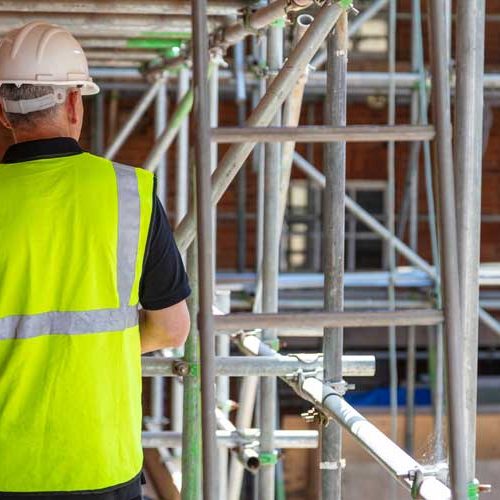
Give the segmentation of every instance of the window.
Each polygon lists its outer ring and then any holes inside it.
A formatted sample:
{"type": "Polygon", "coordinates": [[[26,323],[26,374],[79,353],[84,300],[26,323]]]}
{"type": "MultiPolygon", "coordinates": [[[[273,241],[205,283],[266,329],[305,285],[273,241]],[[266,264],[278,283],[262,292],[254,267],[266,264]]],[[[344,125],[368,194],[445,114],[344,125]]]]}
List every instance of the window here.
{"type": "MultiPolygon", "coordinates": [[[[346,271],[381,269],[385,267],[386,259],[386,247],[380,237],[374,233],[365,225],[348,212],[346,212],[346,253],[345,257],[346,271]]],[[[385,225],[386,221],[386,181],[348,181],[346,187],[347,194],[380,222],[385,225]]]]}
{"type": "MultiPolygon", "coordinates": [[[[291,272],[295,271],[322,272],[322,261],[322,191],[313,184],[305,180],[292,180],[290,185],[287,209],[281,247],[281,270],[291,272]]],[[[366,226],[346,211],[345,244],[345,271],[382,269],[386,267],[386,246],[382,240],[366,226]]],[[[346,186],[346,193],[380,222],[385,225],[386,221],[386,181],[347,181],[346,186]]]]}

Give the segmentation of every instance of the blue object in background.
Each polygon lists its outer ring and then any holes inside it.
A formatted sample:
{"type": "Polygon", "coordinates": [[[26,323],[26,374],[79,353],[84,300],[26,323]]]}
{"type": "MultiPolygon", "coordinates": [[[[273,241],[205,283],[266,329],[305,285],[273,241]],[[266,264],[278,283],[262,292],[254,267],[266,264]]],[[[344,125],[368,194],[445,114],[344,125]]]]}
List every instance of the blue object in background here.
{"type": "MultiPolygon", "coordinates": [[[[350,404],[356,407],[359,406],[368,406],[385,407],[390,405],[390,389],[385,387],[383,388],[378,388],[368,391],[350,391],[345,396],[345,400],[350,404]]],[[[417,388],[415,391],[415,406],[431,406],[431,392],[429,388],[417,388]]],[[[398,388],[398,405],[402,406],[406,404],[406,388],[398,388]]]]}

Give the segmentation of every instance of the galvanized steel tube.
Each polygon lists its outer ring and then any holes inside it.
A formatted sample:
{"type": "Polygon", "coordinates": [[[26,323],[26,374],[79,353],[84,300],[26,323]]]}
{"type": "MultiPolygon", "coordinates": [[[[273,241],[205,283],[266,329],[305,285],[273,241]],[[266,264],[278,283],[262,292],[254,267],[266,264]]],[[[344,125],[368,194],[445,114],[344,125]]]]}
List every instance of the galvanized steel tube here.
{"type": "Polygon", "coordinates": [[[445,20],[443,14],[444,0],[435,0],[429,3],[430,41],[433,78],[433,107],[436,130],[436,152],[437,162],[436,181],[438,185],[439,199],[438,221],[441,239],[441,274],[443,289],[443,302],[446,320],[444,325],[445,335],[448,398],[448,413],[451,487],[455,500],[467,499],[467,459],[465,445],[466,426],[464,410],[465,401],[462,341],[463,335],[460,305],[460,290],[459,286],[455,196],[454,189],[449,187],[454,185],[450,93],[445,20]]]}
{"type": "MultiPolygon", "coordinates": [[[[408,479],[408,472],[422,469],[421,465],[408,455],[384,434],[360,414],[330,387],[324,384],[319,380],[311,377],[304,379],[302,383],[296,385],[298,393],[341,424],[349,433],[378,463],[382,465],[391,476],[410,492],[413,483],[408,479]]],[[[451,491],[434,477],[424,477],[420,486],[417,490],[417,498],[428,500],[452,500],[451,491]]]]}
{"type": "Polygon", "coordinates": [[[104,154],[105,158],[112,159],[121,147],[135,127],[157,94],[162,84],[162,78],[156,80],[154,84],[146,91],[136,105],[122,128],[104,154]]]}
{"type": "MultiPolygon", "coordinates": [[[[280,234],[278,216],[279,217],[281,149],[281,144],[267,144],[265,148],[264,190],[264,232],[263,247],[262,278],[263,289],[262,298],[262,312],[267,313],[275,313],[278,309],[278,287],[280,234]]],[[[277,382],[275,377],[264,377],[260,383],[260,422],[261,432],[260,455],[269,459],[263,461],[262,466],[259,471],[258,482],[259,500],[275,500],[275,460],[276,454],[273,441],[277,414],[277,382]]],[[[267,44],[267,64],[272,75],[279,71],[283,62],[283,28],[272,26],[268,29],[267,44]]],[[[275,343],[277,338],[276,331],[269,329],[263,329],[262,338],[265,342],[275,343]]],[[[279,127],[281,123],[281,111],[279,107],[271,121],[271,125],[279,127]]],[[[268,91],[272,83],[272,79],[268,84],[268,91]]]]}
{"type": "MultiPolygon", "coordinates": [[[[324,194],[323,217],[324,309],[330,312],[339,312],[344,310],[344,282],[345,211],[346,147],[345,142],[335,142],[325,145],[325,178],[326,184],[324,194]]],[[[348,49],[348,31],[347,13],[343,13],[337,23],[335,31],[327,37],[327,82],[324,124],[343,128],[346,124],[347,104],[347,91],[346,80],[348,49]]],[[[321,478],[321,497],[325,500],[341,500],[342,452],[342,429],[337,423],[322,422],[321,431],[321,456],[320,460],[321,478]]],[[[341,361],[343,349],[343,327],[324,328],[323,345],[324,366],[323,379],[329,383],[342,383],[342,370],[341,361]]]]}
{"type": "Polygon", "coordinates": [[[196,199],[199,284],[199,312],[197,321],[200,335],[202,410],[203,464],[203,500],[218,500],[217,479],[218,475],[216,437],[215,404],[215,341],[212,310],[213,292],[213,277],[212,273],[213,251],[212,213],[210,171],[210,140],[209,127],[210,123],[208,87],[207,88],[209,55],[208,48],[207,17],[207,0],[192,0],[193,72],[193,93],[196,97],[193,116],[197,124],[197,130],[195,146],[196,176],[196,199]]]}
{"type": "Polygon", "coordinates": [[[456,201],[460,290],[460,308],[463,332],[462,346],[464,355],[462,368],[465,379],[465,411],[467,428],[465,434],[465,441],[467,461],[467,480],[470,484],[475,478],[477,390],[477,372],[479,289],[480,238],[481,222],[481,192],[483,137],[483,90],[485,27],[485,0],[468,1],[457,0],[456,53],[456,79],[454,140],[456,201]]]}
{"type": "MultiPolygon", "coordinates": [[[[299,370],[321,370],[323,365],[322,355],[300,354],[289,354],[278,358],[260,358],[256,359],[240,356],[220,356],[216,358],[216,374],[221,377],[243,377],[252,376],[256,377],[269,376],[282,376],[293,373],[299,370]]],[[[188,378],[192,376],[190,369],[192,362],[184,362],[182,358],[143,357],[142,362],[142,375],[146,377],[163,376],[161,377],[183,376],[188,378]],[[185,375],[179,374],[180,370],[185,370],[185,375]]],[[[348,355],[342,357],[342,375],[347,377],[370,376],[375,375],[375,358],[370,355],[348,355]]]]}
{"type": "MultiPolygon", "coordinates": [[[[318,435],[317,431],[309,430],[294,431],[284,430],[277,430],[274,435],[276,444],[280,448],[311,449],[317,448],[318,444],[318,435]]],[[[260,436],[260,429],[239,428],[235,431],[221,430],[216,430],[217,443],[230,448],[239,446],[246,443],[253,443],[259,440],[260,436]]],[[[144,448],[152,448],[167,447],[172,448],[181,446],[182,437],[182,433],[169,431],[159,432],[146,431],[142,433],[142,443],[144,448]]],[[[201,497],[192,495],[191,499],[197,499],[201,497]]]]}
{"type": "Polygon", "coordinates": [[[395,125],[391,126],[369,125],[353,125],[344,127],[317,126],[281,127],[223,127],[212,131],[212,140],[221,143],[244,143],[249,141],[270,143],[295,141],[300,142],[365,142],[399,141],[399,142],[432,140],[435,136],[434,128],[430,126],[395,125]]]}
{"type": "Polygon", "coordinates": [[[429,310],[419,309],[417,310],[391,311],[376,312],[370,311],[344,312],[334,312],[272,313],[263,314],[239,313],[215,317],[215,326],[216,330],[231,331],[236,331],[240,329],[269,328],[281,328],[292,327],[298,329],[316,327],[355,327],[394,326],[425,325],[438,324],[443,321],[443,315],[441,311],[431,309],[429,310]]]}

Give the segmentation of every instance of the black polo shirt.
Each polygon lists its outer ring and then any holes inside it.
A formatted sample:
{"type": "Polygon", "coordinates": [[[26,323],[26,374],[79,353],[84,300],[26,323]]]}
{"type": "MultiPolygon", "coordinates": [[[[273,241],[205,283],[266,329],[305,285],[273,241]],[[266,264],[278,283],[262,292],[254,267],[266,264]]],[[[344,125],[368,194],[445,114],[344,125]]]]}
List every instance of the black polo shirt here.
{"type": "MultiPolygon", "coordinates": [[[[153,207],[139,291],[139,300],[142,307],[148,310],[157,310],[169,307],[180,302],[189,296],[190,290],[187,275],[164,210],[156,194],[154,194],[153,207]]],[[[80,154],[84,152],[73,138],[61,137],[13,144],[5,153],[2,162],[8,164],[80,154]]],[[[24,494],[0,493],[0,499],[25,500],[47,500],[51,498],[62,500],[80,498],[87,500],[134,500],[140,498],[141,492],[141,474],[127,483],[102,490],[89,492],[55,493],[36,493],[24,494]]]]}

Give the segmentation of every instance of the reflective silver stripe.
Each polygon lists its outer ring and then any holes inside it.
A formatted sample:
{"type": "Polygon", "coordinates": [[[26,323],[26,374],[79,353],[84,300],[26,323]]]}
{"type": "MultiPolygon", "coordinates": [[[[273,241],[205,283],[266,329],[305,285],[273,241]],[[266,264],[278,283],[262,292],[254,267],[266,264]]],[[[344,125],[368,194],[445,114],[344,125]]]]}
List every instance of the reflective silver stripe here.
{"type": "Polygon", "coordinates": [[[118,235],[117,258],[117,287],[119,298],[119,307],[112,309],[105,309],[77,312],[51,312],[29,315],[16,315],[0,318],[0,340],[13,339],[26,339],[46,335],[59,334],[72,335],[103,332],[122,331],[138,324],[138,313],[137,306],[128,306],[135,277],[136,263],[140,232],[140,201],[137,178],[135,169],[117,163],[113,163],[117,181],[118,195],[118,235]]]}
{"type": "Polygon", "coordinates": [[[138,312],[136,307],[132,306],[126,308],[114,309],[105,309],[81,312],[52,312],[30,315],[19,315],[0,318],[0,340],[11,339],[26,339],[44,335],[61,334],[72,335],[104,332],[121,331],[138,324],[138,312]]]}
{"type": "Polygon", "coordinates": [[[121,307],[128,306],[131,292],[135,277],[135,273],[140,226],[140,203],[137,178],[135,169],[113,162],[113,166],[116,174],[118,190],[118,240],[117,263],[118,290],[121,307]]]}

